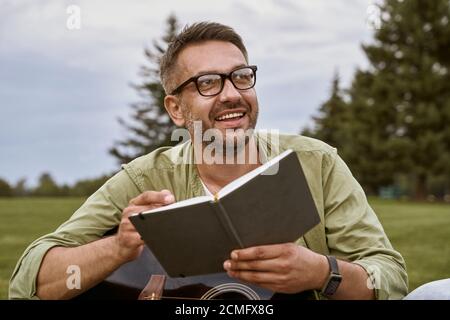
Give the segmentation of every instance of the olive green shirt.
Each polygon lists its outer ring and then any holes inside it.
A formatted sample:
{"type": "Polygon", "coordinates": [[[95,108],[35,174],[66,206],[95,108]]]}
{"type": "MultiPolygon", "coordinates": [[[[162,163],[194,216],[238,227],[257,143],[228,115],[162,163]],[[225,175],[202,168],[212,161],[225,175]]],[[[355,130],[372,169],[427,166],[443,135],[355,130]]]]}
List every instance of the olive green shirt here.
{"type": "MultiPolygon", "coordinates": [[[[407,294],[407,277],[405,264],[401,255],[393,249],[376,215],[369,205],[364,192],[334,148],[318,140],[296,135],[279,135],[277,144],[274,135],[256,134],[260,152],[268,160],[288,149],[292,149],[296,152],[301,163],[322,222],[305,234],[297,243],[321,254],[331,254],[343,260],[350,261],[363,267],[369,275],[368,285],[375,289],[377,299],[400,299],[407,294]]],[[[26,249],[18,262],[10,280],[9,299],[39,299],[36,295],[36,279],[43,257],[49,249],[56,246],[75,247],[97,240],[120,223],[123,209],[128,206],[129,200],[148,190],[157,190],[168,189],[174,194],[176,201],[204,195],[205,191],[193,160],[193,147],[191,140],[173,147],[160,148],[127,164],[88,199],[72,216],[55,231],[36,240],[26,249]]]]}

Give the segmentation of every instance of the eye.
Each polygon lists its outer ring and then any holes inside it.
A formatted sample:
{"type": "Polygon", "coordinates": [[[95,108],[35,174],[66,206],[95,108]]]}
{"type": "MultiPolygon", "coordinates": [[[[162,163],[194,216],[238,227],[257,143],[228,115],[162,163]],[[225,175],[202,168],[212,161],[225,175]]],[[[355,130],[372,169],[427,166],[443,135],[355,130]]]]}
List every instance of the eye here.
{"type": "Polygon", "coordinates": [[[248,80],[252,78],[252,75],[250,74],[238,74],[234,77],[237,79],[242,80],[248,80]]]}
{"type": "Polygon", "coordinates": [[[242,70],[238,70],[232,74],[233,81],[237,83],[243,84],[250,83],[252,82],[254,77],[253,72],[251,69],[240,69],[242,70]]]}
{"type": "Polygon", "coordinates": [[[216,86],[216,85],[220,85],[221,78],[217,75],[205,75],[203,76],[198,78],[197,83],[198,87],[201,89],[205,89],[216,86]]]}
{"type": "Polygon", "coordinates": [[[199,85],[204,87],[205,86],[211,85],[213,81],[212,79],[203,79],[199,80],[199,85]]]}

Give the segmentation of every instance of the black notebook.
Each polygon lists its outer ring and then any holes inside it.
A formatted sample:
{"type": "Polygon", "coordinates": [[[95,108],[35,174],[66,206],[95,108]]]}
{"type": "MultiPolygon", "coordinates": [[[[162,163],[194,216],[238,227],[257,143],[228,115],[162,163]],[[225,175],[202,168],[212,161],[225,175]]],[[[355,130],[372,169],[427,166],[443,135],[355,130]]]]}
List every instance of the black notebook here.
{"type": "Polygon", "coordinates": [[[318,214],[299,160],[295,152],[288,150],[224,187],[216,195],[196,197],[155,209],[130,216],[131,221],[145,242],[168,274],[172,277],[179,277],[224,272],[223,262],[230,257],[231,250],[260,245],[294,242],[321,221],[318,214]]]}

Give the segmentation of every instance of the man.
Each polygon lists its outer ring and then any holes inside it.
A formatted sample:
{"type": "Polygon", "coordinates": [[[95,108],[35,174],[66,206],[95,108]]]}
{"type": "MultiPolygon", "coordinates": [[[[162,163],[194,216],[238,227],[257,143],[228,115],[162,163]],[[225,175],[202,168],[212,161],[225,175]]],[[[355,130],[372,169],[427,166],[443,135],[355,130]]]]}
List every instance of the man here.
{"type": "MultiPolygon", "coordinates": [[[[144,245],[128,218],[130,214],[193,197],[216,192],[232,181],[257,167],[277,149],[278,153],[290,148],[296,152],[302,164],[322,222],[296,242],[234,250],[223,266],[230,276],[280,293],[294,293],[314,289],[323,291],[324,296],[333,299],[399,299],[407,293],[407,277],[403,258],[391,246],[376,216],[368,204],[363,191],[334,149],[319,141],[299,136],[279,135],[277,147],[257,135],[246,135],[245,131],[255,127],[258,113],[258,104],[255,89],[256,67],[249,66],[247,52],[240,36],[227,26],[215,23],[198,23],[184,29],[170,45],[161,62],[161,79],[167,95],[164,101],[168,113],[176,125],[188,128],[192,140],[171,148],[161,148],[126,165],[91,197],[71,218],[54,232],[37,240],[28,247],[17,265],[10,283],[10,298],[64,299],[73,297],[98,283],[123,264],[139,257],[144,245]],[[213,128],[219,137],[215,144],[244,141],[241,147],[222,148],[225,153],[233,152],[232,158],[236,159],[242,152],[247,152],[243,163],[225,163],[186,162],[181,159],[197,157],[211,145],[195,135],[196,124],[201,124],[202,133],[213,128]],[[67,269],[72,264],[81,269],[81,290],[71,290],[66,285],[67,269]],[[101,237],[118,224],[117,235],[105,238],[101,237]],[[257,150],[259,161],[250,161],[251,150],[257,150]],[[342,281],[332,275],[330,270],[341,275],[342,281]]],[[[226,154],[216,151],[219,157],[226,154]]]]}

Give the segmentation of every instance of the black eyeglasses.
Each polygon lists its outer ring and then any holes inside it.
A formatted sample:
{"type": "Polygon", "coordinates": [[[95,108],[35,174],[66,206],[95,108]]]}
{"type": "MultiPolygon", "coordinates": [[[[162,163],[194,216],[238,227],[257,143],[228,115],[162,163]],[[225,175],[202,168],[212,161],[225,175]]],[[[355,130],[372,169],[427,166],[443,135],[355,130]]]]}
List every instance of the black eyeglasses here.
{"type": "Polygon", "coordinates": [[[171,96],[180,93],[185,86],[192,82],[194,82],[200,95],[209,97],[217,95],[221,93],[226,79],[229,79],[235,88],[239,90],[247,90],[253,88],[256,82],[256,76],[257,66],[253,65],[254,66],[246,66],[235,69],[228,74],[218,73],[210,73],[192,77],[184,82],[171,92],[171,96]]]}

